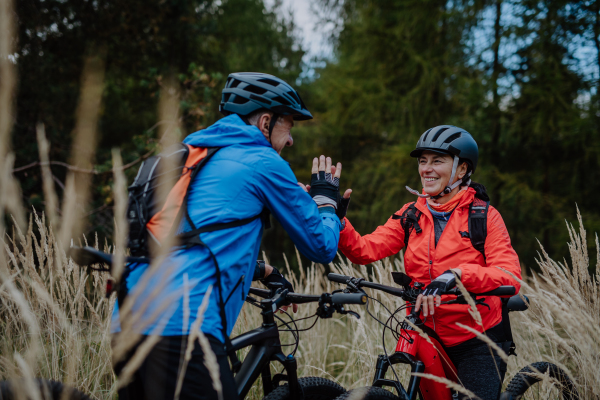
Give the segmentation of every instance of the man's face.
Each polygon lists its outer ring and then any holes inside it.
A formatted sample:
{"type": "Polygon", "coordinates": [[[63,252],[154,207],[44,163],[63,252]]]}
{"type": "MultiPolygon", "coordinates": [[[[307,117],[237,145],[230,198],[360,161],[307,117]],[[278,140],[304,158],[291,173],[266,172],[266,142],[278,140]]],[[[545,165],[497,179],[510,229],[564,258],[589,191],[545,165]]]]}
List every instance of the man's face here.
{"type": "Polygon", "coordinates": [[[273,148],[280,154],[284,147],[293,145],[293,139],[291,135],[291,129],[294,125],[293,116],[280,116],[272,132],[271,139],[271,143],[273,148]]]}

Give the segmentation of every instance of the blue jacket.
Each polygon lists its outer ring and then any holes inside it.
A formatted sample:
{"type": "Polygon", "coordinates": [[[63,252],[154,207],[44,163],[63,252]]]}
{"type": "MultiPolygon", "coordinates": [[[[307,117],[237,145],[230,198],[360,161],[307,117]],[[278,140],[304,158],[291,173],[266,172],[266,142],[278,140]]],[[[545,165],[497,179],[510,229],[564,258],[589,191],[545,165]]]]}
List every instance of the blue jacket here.
{"type": "MultiPolygon", "coordinates": [[[[300,252],[313,261],[321,263],[331,262],[336,254],[341,226],[338,217],[331,213],[320,213],[310,196],[300,187],[288,163],[281,158],[257,127],[247,125],[236,115],[230,115],[211,126],[188,136],[183,143],[199,147],[220,147],[219,151],[206,163],[190,186],[188,205],[189,214],[196,227],[229,222],[252,217],[260,213],[265,206],[284,228],[300,252]]],[[[207,250],[199,245],[185,250],[176,250],[164,261],[147,285],[141,275],[148,269],[148,264],[137,264],[127,279],[130,296],[135,296],[134,308],[142,317],[136,326],[139,333],[169,336],[188,334],[208,289],[212,286],[209,302],[203,317],[201,330],[223,341],[216,283],[215,266],[207,250]],[[149,304],[143,303],[153,296],[152,292],[159,292],[149,304]]],[[[210,248],[216,257],[220,267],[224,301],[226,298],[227,335],[231,333],[250,287],[263,233],[263,224],[259,218],[243,226],[201,234],[201,238],[210,248]]],[[[118,330],[118,310],[113,316],[113,330],[118,330]]],[[[180,230],[190,230],[189,225],[184,221],[180,230]]]]}

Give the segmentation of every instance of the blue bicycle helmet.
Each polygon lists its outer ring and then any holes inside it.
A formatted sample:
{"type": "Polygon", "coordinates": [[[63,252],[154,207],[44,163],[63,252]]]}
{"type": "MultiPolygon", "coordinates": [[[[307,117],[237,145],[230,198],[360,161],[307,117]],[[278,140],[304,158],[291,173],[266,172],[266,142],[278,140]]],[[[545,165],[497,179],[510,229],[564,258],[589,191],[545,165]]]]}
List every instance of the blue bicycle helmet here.
{"type": "Polygon", "coordinates": [[[292,115],[294,119],[299,121],[313,119],[312,115],[305,105],[297,92],[288,84],[279,78],[268,74],[251,72],[238,72],[229,75],[223,92],[219,110],[222,114],[227,115],[234,113],[242,116],[246,116],[256,111],[263,109],[271,111],[277,115],[292,115]]]}

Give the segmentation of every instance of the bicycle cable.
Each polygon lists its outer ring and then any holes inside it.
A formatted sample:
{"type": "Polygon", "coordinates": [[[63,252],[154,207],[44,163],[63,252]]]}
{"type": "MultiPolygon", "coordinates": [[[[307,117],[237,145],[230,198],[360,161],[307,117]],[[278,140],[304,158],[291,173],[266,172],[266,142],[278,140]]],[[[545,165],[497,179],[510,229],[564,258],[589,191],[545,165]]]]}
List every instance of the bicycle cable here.
{"type": "Polygon", "coordinates": [[[405,309],[409,306],[405,304],[397,309],[396,309],[394,313],[390,312],[384,304],[380,301],[372,297],[367,295],[367,298],[375,301],[382,305],[382,306],[390,315],[385,324],[377,318],[370,312],[369,307],[369,302],[367,302],[366,307],[367,313],[380,324],[384,327],[382,334],[382,345],[385,355],[385,357],[395,377],[397,382],[400,382],[399,376],[397,374],[394,367],[390,360],[385,343],[385,332],[388,328],[392,333],[397,340],[401,337],[406,340],[404,336],[400,334],[392,327],[387,324],[393,318],[397,323],[396,328],[401,322],[394,316],[400,311],[405,309]]]}
{"type": "MultiPolygon", "coordinates": [[[[313,317],[317,317],[311,326],[307,328],[294,330],[294,331],[299,332],[303,332],[312,329],[312,327],[314,327],[319,318],[318,317],[316,313],[311,316],[307,317],[297,320],[298,321],[311,318],[313,317]]],[[[280,332],[284,332],[289,331],[289,330],[280,329],[280,332]]]]}
{"type": "MultiPolygon", "coordinates": [[[[273,316],[283,323],[282,325],[284,325],[290,329],[286,330],[290,332],[294,338],[294,343],[288,344],[281,344],[279,345],[283,347],[290,346],[295,346],[295,347],[291,354],[294,355],[295,352],[298,347],[299,343],[299,331],[296,324],[295,323],[288,313],[288,317],[290,317],[290,322],[294,325],[296,329],[292,329],[290,325],[280,317],[276,315],[273,316]]],[[[278,329],[280,325],[279,324],[278,329]]]]}

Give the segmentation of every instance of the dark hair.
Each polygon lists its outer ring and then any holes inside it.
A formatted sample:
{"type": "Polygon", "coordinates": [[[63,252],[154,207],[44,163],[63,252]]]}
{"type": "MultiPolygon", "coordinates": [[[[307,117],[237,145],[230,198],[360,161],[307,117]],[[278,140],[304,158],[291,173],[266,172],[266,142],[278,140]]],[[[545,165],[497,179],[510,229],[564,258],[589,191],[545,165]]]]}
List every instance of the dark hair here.
{"type": "MultiPolygon", "coordinates": [[[[475,190],[475,197],[485,201],[489,202],[490,200],[486,187],[482,184],[472,181],[468,185],[475,190]]],[[[463,179],[463,183],[465,184],[469,181],[468,172],[473,171],[472,164],[469,160],[464,159],[460,159],[460,163],[465,162],[467,163],[467,173],[463,179]]]]}

